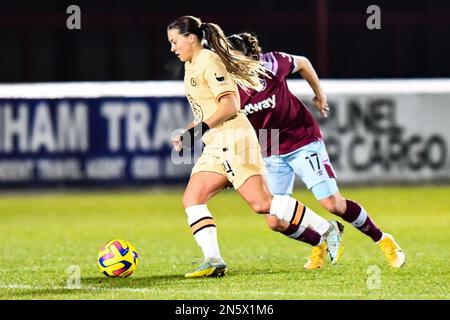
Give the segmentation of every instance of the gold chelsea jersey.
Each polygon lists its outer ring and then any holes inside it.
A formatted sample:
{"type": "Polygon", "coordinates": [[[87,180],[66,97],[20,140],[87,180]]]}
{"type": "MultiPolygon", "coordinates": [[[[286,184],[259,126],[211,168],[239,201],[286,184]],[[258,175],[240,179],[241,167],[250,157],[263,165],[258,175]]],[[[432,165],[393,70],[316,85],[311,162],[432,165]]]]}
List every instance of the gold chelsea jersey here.
{"type": "Polygon", "coordinates": [[[242,136],[255,135],[252,127],[248,119],[240,111],[239,100],[239,94],[236,82],[232,79],[225,66],[218,55],[213,51],[206,49],[202,49],[196,59],[190,62],[185,62],[185,75],[184,79],[185,93],[191,107],[194,118],[194,124],[198,124],[212,116],[217,110],[219,106],[219,100],[221,96],[232,93],[236,96],[238,106],[237,116],[210,130],[201,138],[207,147],[214,147],[210,144],[214,144],[216,148],[226,147],[236,143],[242,136]],[[220,132],[225,139],[217,139],[220,132]]]}

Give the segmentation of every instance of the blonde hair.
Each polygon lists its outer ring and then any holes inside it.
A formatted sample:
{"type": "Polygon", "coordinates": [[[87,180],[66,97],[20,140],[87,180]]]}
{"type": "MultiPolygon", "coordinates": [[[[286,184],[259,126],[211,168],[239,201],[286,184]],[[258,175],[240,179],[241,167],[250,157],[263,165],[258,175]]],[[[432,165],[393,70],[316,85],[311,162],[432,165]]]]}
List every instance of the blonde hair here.
{"type": "Polygon", "coordinates": [[[211,23],[204,23],[198,18],[191,16],[183,16],[178,18],[168,25],[167,30],[176,29],[179,33],[184,35],[195,34],[203,46],[209,48],[217,54],[233,79],[239,85],[245,89],[253,89],[257,90],[261,88],[260,76],[270,77],[267,71],[260,62],[235,51],[232,45],[225,35],[221,28],[217,24],[211,23]]]}

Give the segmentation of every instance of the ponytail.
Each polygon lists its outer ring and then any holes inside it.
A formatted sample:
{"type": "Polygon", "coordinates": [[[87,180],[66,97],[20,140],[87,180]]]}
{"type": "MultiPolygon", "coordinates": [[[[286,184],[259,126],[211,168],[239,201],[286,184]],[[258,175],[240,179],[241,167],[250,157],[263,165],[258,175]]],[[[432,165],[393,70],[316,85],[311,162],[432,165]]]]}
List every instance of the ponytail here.
{"type": "Polygon", "coordinates": [[[261,89],[260,76],[264,76],[268,77],[267,71],[260,62],[241,54],[237,54],[233,52],[233,47],[229,40],[227,39],[222,30],[217,24],[211,23],[202,23],[201,28],[203,32],[202,44],[207,47],[211,48],[216,53],[217,53],[224,64],[227,70],[235,81],[242,87],[245,89],[261,89]]]}

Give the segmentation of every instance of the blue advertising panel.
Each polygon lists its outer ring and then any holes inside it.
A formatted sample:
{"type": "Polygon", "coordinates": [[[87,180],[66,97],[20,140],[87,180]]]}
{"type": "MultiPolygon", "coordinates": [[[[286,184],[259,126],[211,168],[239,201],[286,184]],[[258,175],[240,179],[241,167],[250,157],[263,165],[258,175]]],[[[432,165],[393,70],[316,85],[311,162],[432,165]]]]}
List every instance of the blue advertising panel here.
{"type": "Polygon", "coordinates": [[[185,157],[181,158],[172,150],[171,137],[176,129],[185,127],[192,119],[191,112],[185,97],[112,98],[100,98],[28,99],[0,99],[0,187],[47,186],[148,185],[178,183],[185,181],[189,176],[193,159],[185,157]]]}

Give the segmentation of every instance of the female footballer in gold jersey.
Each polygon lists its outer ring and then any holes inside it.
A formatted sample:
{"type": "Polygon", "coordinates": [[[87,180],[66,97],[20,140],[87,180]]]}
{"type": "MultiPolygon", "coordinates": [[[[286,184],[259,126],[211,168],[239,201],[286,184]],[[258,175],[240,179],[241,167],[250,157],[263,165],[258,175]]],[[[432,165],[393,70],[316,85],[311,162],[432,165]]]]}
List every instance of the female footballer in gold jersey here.
{"type": "Polygon", "coordinates": [[[240,111],[238,87],[257,89],[260,85],[259,76],[267,75],[266,71],[258,61],[232,52],[230,45],[219,25],[211,23],[204,23],[198,18],[191,16],[183,16],[170,23],[167,28],[167,35],[171,46],[171,50],[185,65],[184,85],[186,95],[194,115],[194,121],[172,141],[175,149],[192,148],[195,140],[202,139],[204,146],[203,152],[195,164],[183,196],[183,204],[191,230],[197,243],[203,251],[204,261],[199,267],[184,276],[191,278],[217,276],[224,276],[227,267],[221,256],[217,239],[216,225],[212,215],[207,206],[208,200],[231,184],[255,212],[264,214],[268,225],[272,230],[280,232],[289,237],[315,246],[322,245],[326,246],[332,263],[336,263],[342,254],[341,227],[334,221],[330,222],[324,219],[302,204],[289,196],[273,196],[269,191],[264,178],[265,171],[258,140],[250,122],[240,111]],[[313,230],[325,230],[320,233],[313,230]]]}

